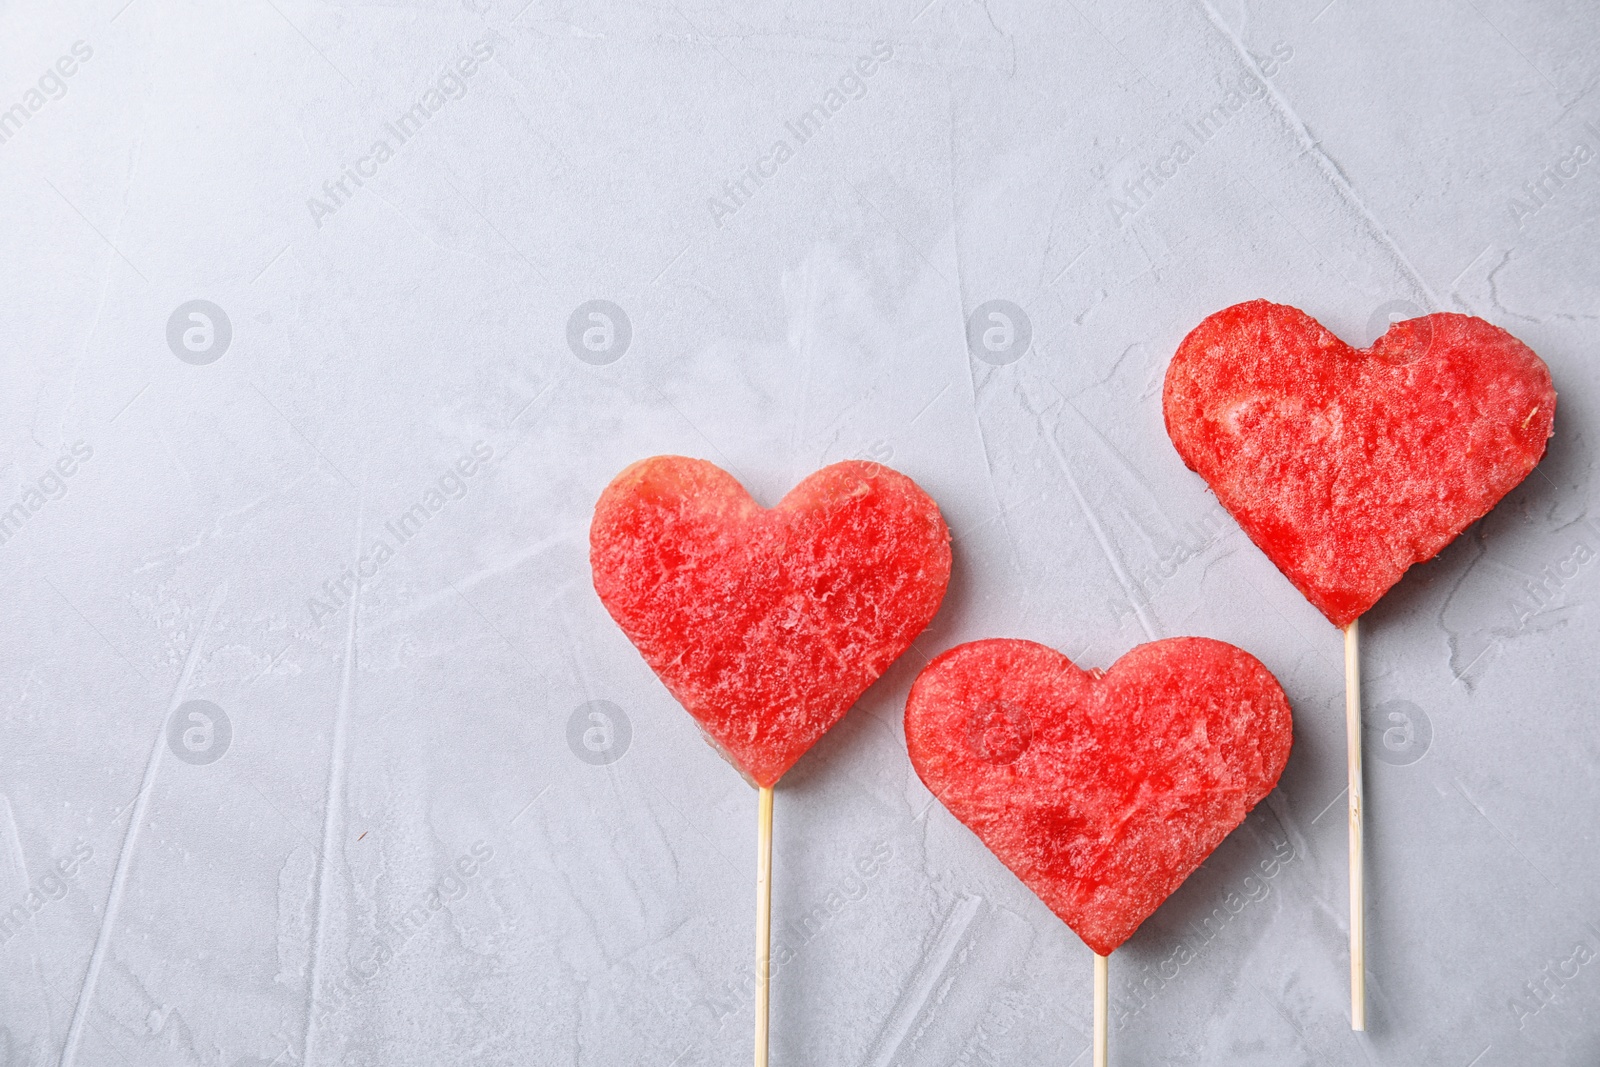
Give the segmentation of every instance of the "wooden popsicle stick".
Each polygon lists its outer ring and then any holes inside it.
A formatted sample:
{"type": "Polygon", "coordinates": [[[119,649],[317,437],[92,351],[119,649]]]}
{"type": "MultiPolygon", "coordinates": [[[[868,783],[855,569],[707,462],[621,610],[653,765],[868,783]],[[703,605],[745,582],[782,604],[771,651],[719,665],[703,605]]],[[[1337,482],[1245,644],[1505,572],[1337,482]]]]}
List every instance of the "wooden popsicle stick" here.
{"type": "Polygon", "coordinates": [[[1107,1067],[1108,1057],[1109,986],[1108,975],[1108,956],[1094,955],[1094,1006],[1092,1067],[1107,1067]]]}
{"type": "Polygon", "coordinates": [[[1358,620],[1350,623],[1344,628],[1349,819],[1351,1017],[1352,1030],[1366,1030],[1364,887],[1364,820],[1358,620]]]}
{"type": "Polygon", "coordinates": [[[773,787],[759,787],[758,802],[758,865],[757,888],[755,1029],[754,1067],[768,1067],[770,966],[771,899],[773,807],[773,787]]]}

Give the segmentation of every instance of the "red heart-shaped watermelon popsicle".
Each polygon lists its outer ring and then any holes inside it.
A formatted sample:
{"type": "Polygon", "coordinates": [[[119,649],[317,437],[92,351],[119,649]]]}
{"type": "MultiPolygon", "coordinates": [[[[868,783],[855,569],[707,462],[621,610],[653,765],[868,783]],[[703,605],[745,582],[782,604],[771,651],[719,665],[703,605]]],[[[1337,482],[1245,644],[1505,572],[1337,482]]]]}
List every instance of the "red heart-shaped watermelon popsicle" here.
{"type": "Polygon", "coordinates": [[[856,461],[833,464],[807,477],[773,508],[764,510],[731,475],[703,460],[661,455],[630,465],[609,484],[596,506],[589,537],[594,588],[608,611],[662,681],[725,756],[756,786],[771,786],[824,734],[933,620],[948,584],[951,562],[948,530],[934,501],[909,478],[880,464],[856,461]]]}
{"type": "Polygon", "coordinates": [[[1162,405],[1169,437],[1186,465],[1201,475],[1251,539],[1329,621],[1342,628],[1365,612],[1414,564],[1430,559],[1524,479],[1543,456],[1553,425],[1556,397],[1547,365],[1511,334],[1483,320],[1459,314],[1435,314],[1397,323],[1368,349],[1358,351],[1294,308],[1256,299],[1208,316],[1182,341],[1166,373],[1162,405]]]}
{"type": "Polygon", "coordinates": [[[1002,639],[965,643],[937,657],[918,677],[908,699],[904,728],[913,765],[927,788],[1096,953],[1106,957],[1126,940],[1274,787],[1291,751],[1292,727],[1289,703],[1273,675],[1253,656],[1221,641],[1190,637],[1154,641],[1131,650],[1104,673],[1084,671],[1059,652],[1031,641],[1002,639]]]}

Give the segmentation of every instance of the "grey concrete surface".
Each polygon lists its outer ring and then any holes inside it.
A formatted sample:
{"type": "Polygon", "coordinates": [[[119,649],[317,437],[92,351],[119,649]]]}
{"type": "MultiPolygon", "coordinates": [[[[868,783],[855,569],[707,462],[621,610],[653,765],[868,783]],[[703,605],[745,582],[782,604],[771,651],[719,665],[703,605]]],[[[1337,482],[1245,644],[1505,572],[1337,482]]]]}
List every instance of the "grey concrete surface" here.
{"type": "Polygon", "coordinates": [[[1029,636],[1098,667],[1150,637],[1197,633],[1239,643],[1277,672],[1296,709],[1297,746],[1280,787],[1113,959],[1114,1063],[1446,1067],[1600,1064],[1600,774],[1595,414],[1600,392],[1600,7],[1505,0],[811,4],[101,0],[0,4],[0,514],[0,1065],[731,1065],[749,1062],[755,804],[609,621],[588,584],[586,521],[609,476],[642,455],[677,451],[722,463],[769,504],[811,469],[850,456],[888,461],[935,495],[956,534],[953,589],[933,628],[785,780],[777,793],[775,1065],[1087,1064],[1091,954],[927,795],[908,765],[899,722],[910,679],[937,651],[978,636],[1029,636]],[[1206,313],[1258,295],[1303,307],[1353,343],[1369,342],[1392,314],[1458,309],[1508,327],[1549,361],[1562,399],[1547,460],[1498,510],[1394,590],[1367,618],[1371,1033],[1348,1029],[1341,638],[1240,534],[1164,437],[1158,389],[1175,344],[1206,313]]]}

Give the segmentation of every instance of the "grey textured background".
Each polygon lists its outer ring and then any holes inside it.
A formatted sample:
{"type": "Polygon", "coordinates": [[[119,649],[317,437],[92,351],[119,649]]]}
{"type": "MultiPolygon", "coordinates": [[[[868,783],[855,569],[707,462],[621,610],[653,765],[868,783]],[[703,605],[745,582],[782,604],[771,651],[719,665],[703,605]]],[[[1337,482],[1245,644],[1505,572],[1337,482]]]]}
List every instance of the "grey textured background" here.
{"type": "Polygon", "coordinates": [[[0,598],[0,1065],[742,1064],[749,1057],[754,795],[710,750],[604,614],[588,583],[585,527],[597,492],[628,461],[670,451],[721,462],[769,504],[812,468],[854,455],[891,462],[935,495],[957,536],[954,587],[935,626],[780,786],[777,812],[775,1064],[1085,1064],[1091,954],[926,794],[906,761],[899,722],[908,683],[930,654],[977,636],[1026,635],[1099,667],[1150,636],[1203,634],[1240,643],[1278,673],[1296,708],[1297,746],[1280,788],[1113,960],[1117,1064],[1485,1066],[1600,1063],[1596,518],[1594,333],[1600,302],[1600,9],[1582,0],[973,3],[592,5],[561,0],[0,4],[0,429],[0,598]],[[1466,310],[1509,328],[1550,362],[1562,399],[1548,459],[1498,510],[1379,604],[1367,623],[1371,1034],[1347,1030],[1341,637],[1265,562],[1178,461],[1162,430],[1158,386],[1175,344],[1204,314],[1257,295],[1302,306],[1352,342],[1369,342],[1391,311],[1466,310]]]}

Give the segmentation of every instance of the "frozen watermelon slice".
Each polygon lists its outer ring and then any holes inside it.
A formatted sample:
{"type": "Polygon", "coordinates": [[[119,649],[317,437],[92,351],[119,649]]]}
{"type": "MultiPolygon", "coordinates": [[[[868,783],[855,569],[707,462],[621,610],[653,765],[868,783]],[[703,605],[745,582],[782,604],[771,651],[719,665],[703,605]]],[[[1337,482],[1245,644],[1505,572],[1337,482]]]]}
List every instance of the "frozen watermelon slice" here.
{"type": "Polygon", "coordinates": [[[951,562],[949,533],[936,505],[912,480],[880,464],[854,461],[834,464],[809,476],[770,510],[760,507],[731,475],[703,460],[664,455],[635,463],[620,473],[599,497],[589,535],[594,588],[608,611],[664,683],[729,760],[756,785],[771,786],[824,734],[932,621],[948,584],[951,562]]]}
{"type": "Polygon", "coordinates": [[[1023,640],[986,640],[961,645],[937,657],[916,679],[907,702],[905,729],[911,760],[926,787],[1096,953],[1107,956],[1127,939],[1274,787],[1290,753],[1292,725],[1288,701],[1273,675],[1254,657],[1224,642],[1188,636],[1149,643],[1131,650],[1105,672],[1086,672],[1047,646],[1023,640]]]}
{"type": "Polygon", "coordinates": [[[1481,319],[1457,314],[1435,314],[1396,323],[1369,349],[1355,350],[1298,309],[1256,299],[1210,315],[1183,340],[1166,373],[1163,406],[1168,434],[1184,462],[1201,476],[1248,535],[1322,614],[1341,627],[1363,614],[1414,564],[1430,559],[1527,476],[1542,457],[1552,430],[1556,396],[1547,366],[1511,334],[1481,319]]]}

